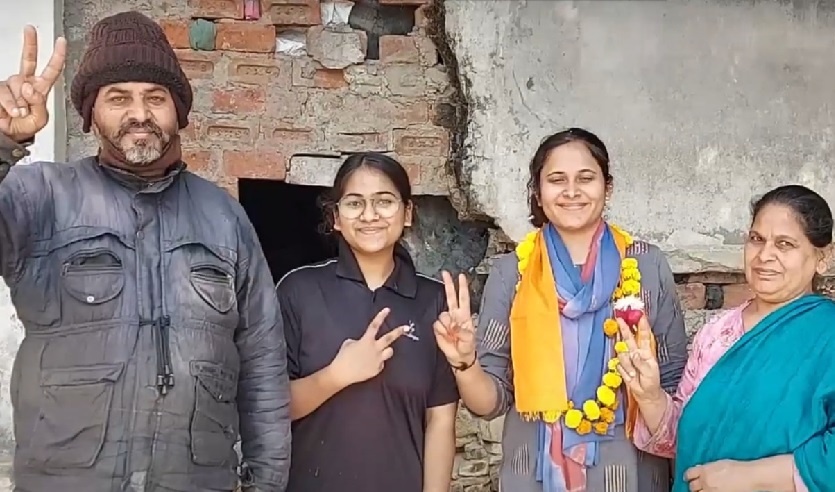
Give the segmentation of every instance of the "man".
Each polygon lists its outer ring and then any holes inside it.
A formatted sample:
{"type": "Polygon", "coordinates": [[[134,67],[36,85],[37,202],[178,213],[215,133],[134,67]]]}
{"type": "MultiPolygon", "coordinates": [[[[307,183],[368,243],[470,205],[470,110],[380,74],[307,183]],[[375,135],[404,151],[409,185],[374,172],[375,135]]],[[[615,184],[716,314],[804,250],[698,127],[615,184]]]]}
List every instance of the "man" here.
{"type": "Polygon", "coordinates": [[[243,490],[284,492],[287,481],[290,441],[286,351],[278,305],[268,268],[255,233],[240,205],[219,187],[187,171],[181,159],[178,131],[186,126],[192,102],[192,89],[160,27],[142,14],[127,12],[103,19],[93,29],[71,89],[71,101],[100,143],[99,155],[64,164],[42,162],[11,167],[49,120],[45,101],[65,62],[66,42],[60,38],[45,71],[36,77],[37,34],[27,26],[20,73],[0,84],[0,230],[0,269],[26,333],[15,362],[11,385],[16,443],[14,480],[17,491],[107,492],[126,491],[233,491],[239,486],[238,459],[234,446],[240,435],[245,475],[243,490]]]}

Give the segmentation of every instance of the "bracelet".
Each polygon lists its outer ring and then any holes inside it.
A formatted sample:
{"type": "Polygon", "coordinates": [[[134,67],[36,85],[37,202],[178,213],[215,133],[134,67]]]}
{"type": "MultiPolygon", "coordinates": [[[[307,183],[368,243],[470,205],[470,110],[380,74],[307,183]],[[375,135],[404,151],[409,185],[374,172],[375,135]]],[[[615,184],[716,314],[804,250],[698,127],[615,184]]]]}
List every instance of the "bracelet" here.
{"type": "Polygon", "coordinates": [[[467,370],[474,366],[478,359],[477,351],[474,355],[472,362],[466,363],[462,363],[456,366],[453,366],[453,369],[458,372],[462,372],[467,370]]]}

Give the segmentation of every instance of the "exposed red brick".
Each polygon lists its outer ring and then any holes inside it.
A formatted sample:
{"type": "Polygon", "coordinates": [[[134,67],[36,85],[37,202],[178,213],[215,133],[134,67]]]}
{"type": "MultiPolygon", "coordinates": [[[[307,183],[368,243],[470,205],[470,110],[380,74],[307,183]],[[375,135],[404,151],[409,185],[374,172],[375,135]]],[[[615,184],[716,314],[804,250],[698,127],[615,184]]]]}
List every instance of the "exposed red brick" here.
{"type": "Polygon", "coordinates": [[[389,137],[388,133],[339,133],[328,139],[331,146],[336,150],[343,152],[361,152],[368,151],[385,152],[389,151],[389,137]]]}
{"type": "Polygon", "coordinates": [[[278,126],[276,127],[268,127],[265,132],[266,137],[285,147],[296,149],[303,149],[312,144],[314,137],[312,131],[304,129],[288,128],[284,126],[278,126]]]}
{"type": "Polygon", "coordinates": [[[188,170],[197,173],[201,173],[206,171],[209,169],[211,160],[211,153],[209,150],[199,149],[183,149],[182,154],[182,160],[188,165],[188,170]]]}
{"type": "Polygon", "coordinates": [[[419,166],[415,164],[409,163],[405,163],[401,162],[407,173],[409,177],[410,184],[413,186],[418,186],[421,182],[421,170],[419,166]]]}
{"type": "Polygon", "coordinates": [[[706,304],[706,286],[701,283],[687,283],[676,286],[677,294],[683,309],[687,310],[692,309],[704,309],[706,304]]]}
{"type": "Polygon", "coordinates": [[[410,128],[408,129],[395,129],[393,133],[394,145],[394,151],[399,155],[446,156],[449,151],[449,133],[445,129],[437,128],[415,129],[410,128]]]}
{"type": "Polygon", "coordinates": [[[428,17],[429,5],[427,4],[416,9],[415,14],[415,27],[424,30],[428,27],[429,21],[428,17]]]}
{"type": "Polygon", "coordinates": [[[337,69],[319,69],[314,72],[313,79],[313,83],[314,87],[323,88],[340,88],[347,87],[348,84],[345,78],[343,70],[337,69]]]}
{"type": "Polygon", "coordinates": [[[261,112],[265,110],[266,102],[266,94],[264,89],[259,87],[246,87],[244,88],[226,88],[213,90],[212,98],[214,111],[226,113],[250,113],[261,112]]]}
{"type": "Polygon", "coordinates": [[[262,0],[264,17],[273,25],[286,26],[310,26],[322,24],[321,13],[320,0],[262,0]]]}
{"type": "Polygon", "coordinates": [[[169,42],[173,48],[178,48],[182,49],[186,48],[190,48],[189,37],[189,25],[188,21],[180,19],[159,19],[159,24],[162,28],[169,42]]]}
{"type": "Polygon", "coordinates": [[[379,58],[382,63],[420,63],[420,54],[414,37],[410,36],[390,35],[384,35],[379,38],[379,58]]]}
{"type": "Polygon", "coordinates": [[[379,0],[380,5],[410,6],[419,6],[431,4],[431,0],[379,0]]]}
{"type": "Polygon", "coordinates": [[[418,156],[399,156],[398,154],[397,159],[407,170],[407,171],[417,173],[417,180],[412,184],[420,184],[424,188],[429,187],[435,189],[442,189],[446,190],[448,186],[447,182],[446,157],[418,156]],[[415,171],[408,171],[414,169],[415,171]]]}
{"type": "Polygon", "coordinates": [[[220,19],[224,18],[233,19],[244,19],[244,0],[188,0],[188,4],[192,11],[192,17],[212,19],[220,19]]]}
{"type": "Polygon", "coordinates": [[[227,176],[239,178],[248,178],[281,180],[285,180],[287,159],[282,155],[274,151],[246,151],[228,150],[223,152],[224,169],[227,176]]]}
{"type": "Polygon", "coordinates": [[[265,84],[276,80],[281,73],[281,69],[277,60],[273,56],[257,55],[262,57],[248,56],[250,57],[243,56],[234,58],[230,61],[228,73],[230,80],[239,82],[257,84],[265,84]]]}
{"type": "Polygon", "coordinates": [[[182,68],[189,79],[199,79],[212,78],[214,73],[214,68],[221,55],[217,52],[207,52],[181,49],[177,49],[175,52],[182,68]]]}
{"type": "Polygon", "coordinates": [[[405,123],[406,124],[419,124],[428,122],[430,115],[430,105],[425,101],[414,101],[409,104],[401,106],[402,112],[397,116],[397,120],[405,123]]]}
{"type": "Polygon", "coordinates": [[[257,136],[258,130],[257,123],[238,119],[211,119],[202,124],[202,133],[204,138],[209,139],[214,143],[222,144],[227,143],[235,145],[244,144],[252,144],[257,136]]]}
{"type": "Polygon", "coordinates": [[[196,141],[198,137],[200,129],[201,121],[198,116],[192,114],[189,118],[189,125],[185,128],[181,130],[179,134],[181,138],[183,144],[188,144],[189,142],[196,141]]]}
{"type": "Polygon", "coordinates": [[[245,52],[267,53],[275,50],[276,39],[275,26],[252,22],[222,22],[217,24],[216,45],[216,49],[223,50],[245,52]]]}
{"type": "Polygon", "coordinates": [[[723,286],[723,308],[731,308],[736,307],[753,298],[753,294],[747,284],[729,284],[723,286]]]}

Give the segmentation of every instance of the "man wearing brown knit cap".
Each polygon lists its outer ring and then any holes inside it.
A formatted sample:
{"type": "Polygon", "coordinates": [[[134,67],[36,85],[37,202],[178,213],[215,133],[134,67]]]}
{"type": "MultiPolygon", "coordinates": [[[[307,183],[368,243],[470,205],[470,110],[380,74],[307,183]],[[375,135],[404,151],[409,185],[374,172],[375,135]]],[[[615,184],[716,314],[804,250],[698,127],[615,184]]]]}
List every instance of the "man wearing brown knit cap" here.
{"type": "Polygon", "coordinates": [[[286,490],[290,444],[289,389],[281,315],[268,268],[254,230],[239,204],[219,187],[185,170],[177,132],[188,124],[192,89],[160,27],[142,14],[126,12],[103,19],[92,29],[87,50],[71,86],[71,100],[100,144],[98,155],[67,163],[38,163],[14,166],[49,119],[45,101],[63,68],[67,43],[60,38],[42,75],[36,75],[37,33],[27,26],[20,72],[0,84],[0,274],[12,291],[12,300],[27,333],[15,361],[12,383],[15,434],[14,481],[16,490],[78,492],[252,491],[279,492],[286,490]],[[233,447],[240,437],[242,461],[233,447]]]}

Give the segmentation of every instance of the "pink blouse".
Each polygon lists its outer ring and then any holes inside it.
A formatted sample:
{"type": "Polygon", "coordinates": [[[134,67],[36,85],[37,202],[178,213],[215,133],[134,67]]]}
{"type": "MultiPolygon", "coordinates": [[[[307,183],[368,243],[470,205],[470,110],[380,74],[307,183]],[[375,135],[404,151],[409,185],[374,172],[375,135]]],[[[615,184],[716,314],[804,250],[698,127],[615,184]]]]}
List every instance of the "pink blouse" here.
{"type": "MultiPolygon", "coordinates": [[[[665,393],[668,403],[660,425],[655,434],[651,435],[639,413],[633,438],[636,446],[646,452],[668,458],[674,458],[677,438],[677,425],[683,408],[689,400],[708,371],[731,346],[743,336],[744,330],[742,312],[748,302],[738,307],[721,314],[707,323],[694,337],[691,351],[681,380],[674,396],[665,393]]],[[[794,479],[796,492],[809,492],[795,466],[794,479]]]]}

